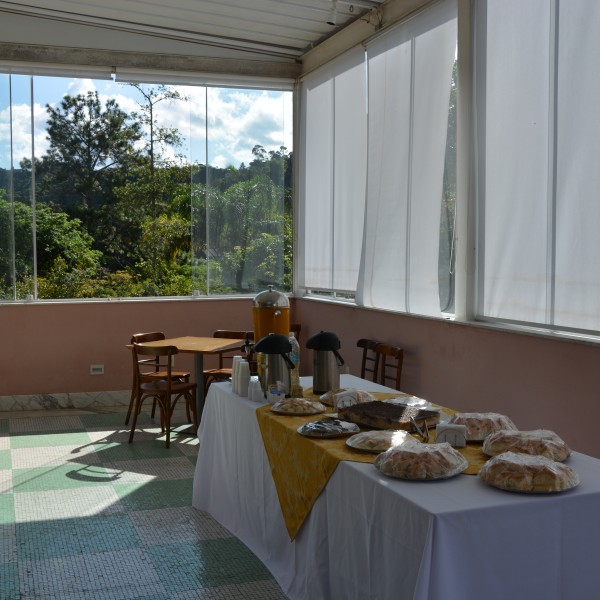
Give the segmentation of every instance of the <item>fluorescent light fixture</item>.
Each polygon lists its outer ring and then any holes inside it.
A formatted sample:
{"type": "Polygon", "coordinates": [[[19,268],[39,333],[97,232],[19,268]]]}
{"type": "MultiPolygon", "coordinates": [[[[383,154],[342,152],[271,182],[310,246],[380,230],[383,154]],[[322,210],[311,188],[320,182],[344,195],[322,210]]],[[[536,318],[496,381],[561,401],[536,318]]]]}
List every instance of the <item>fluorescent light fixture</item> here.
{"type": "Polygon", "coordinates": [[[230,88],[259,89],[279,91],[289,91],[293,89],[294,80],[290,79],[257,77],[245,75],[233,75],[214,73],[182,72],[121,68],[117,67],[115,71],[115,80],[124,83],[133,83],[207,86],[230,88]]]}
{"type": "Polygon", "coordinates": [[[112,77],[112,67],[87,66],[63,64],[39,63],[33,63],[4,60],[0,62],[0,73],[6,73],[23,75],[50,76],[76,78],[82,78],[110,80],[112,77]]]}

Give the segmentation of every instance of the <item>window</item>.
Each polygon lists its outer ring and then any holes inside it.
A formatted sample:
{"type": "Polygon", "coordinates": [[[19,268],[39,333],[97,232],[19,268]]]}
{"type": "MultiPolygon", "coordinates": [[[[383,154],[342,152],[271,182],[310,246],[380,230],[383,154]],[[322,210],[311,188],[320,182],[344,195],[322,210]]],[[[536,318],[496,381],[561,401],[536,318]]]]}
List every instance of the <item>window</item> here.
{"type": "Polygon", "coordinates": [[[336,295],[354,291],[358,305],[438,316],[453,309],[453,257],[456,151],[456,111],[454,77],[456,46],[456,4],[451,0],[439,3],[368,42],[365,51],[356,49],[303,80],[303,129],[300,184],[300,202],[305,211],[299,221],[307,241],[299,271],[305,288],[336,295]]]}
{"type": "Polygon", "coordinates": [[[600,77],[595,58],[600,51],[600,40],[596,34],[600,23],[600,5],[592,0],[578,2],[489,0],[476,4],[476,99],[478,110],[477,132],[478,286],[478,310],[479,318],[585,332],[600,332],[600,245],[597,238],[600,225],[600,204],[597,199],[599,186],[600,126],[596,99],[600,90],[600,77]]]}
{"type": "Polygon", "coordinates": [[[0,74],[0,300],[207,295],[254,293],[270,284],[290,292],[292,285],[292,94],[291,90],[132,83],[132,78],[119,81],[36,75],[0,74]]]}

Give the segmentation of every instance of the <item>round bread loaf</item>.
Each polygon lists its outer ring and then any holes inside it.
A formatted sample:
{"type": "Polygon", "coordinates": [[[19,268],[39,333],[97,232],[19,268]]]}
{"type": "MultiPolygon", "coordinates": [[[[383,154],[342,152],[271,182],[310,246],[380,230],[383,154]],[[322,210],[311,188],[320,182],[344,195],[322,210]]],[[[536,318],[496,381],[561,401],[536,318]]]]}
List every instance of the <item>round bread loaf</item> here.
{"type": "Polygon", "coordinates": [[[574,470],[560,462],[553,461],[543,456],[533,456],[519,453],[505,452],[489,460],[480,471],[479,476],[485,483],[504,490],[531,493],[542,493],[561,492],[576,486],[580,483],[579,476],[574,470]]]}
{"type": "Polygon", "coordinates": [[[402,479],[415,480],[431,480],[447,478],[459,474],[467,468],[468,464],[466,459],[448,443],[428,444],[404,445],[396,446],[377,456],[374,465],[379,471],[388,476],[402,479]]]}
{"type": "Polygon", "coordinates": [[[513,422],[507,417],[501,414],[489,412],[487,413],[457,413],[450,419],[450,423],[457,424],[461,424],[467,426],[467,441],[482,441],[491,433],[501,430],[516,430],[517,428],[513,422]]]}
{"type": "Polygon", "coordinates": [[[533,455],[545,456],[547,458],[557,461],[563,461],[567,459],[571,453],[570,449],[564,441],[553,431],[539,429],[541,430],[523,431],[504,430],[491,433],[485,440],[483,446],[483,452],[489,456],[495,456],[508,451],[533,455]]]}

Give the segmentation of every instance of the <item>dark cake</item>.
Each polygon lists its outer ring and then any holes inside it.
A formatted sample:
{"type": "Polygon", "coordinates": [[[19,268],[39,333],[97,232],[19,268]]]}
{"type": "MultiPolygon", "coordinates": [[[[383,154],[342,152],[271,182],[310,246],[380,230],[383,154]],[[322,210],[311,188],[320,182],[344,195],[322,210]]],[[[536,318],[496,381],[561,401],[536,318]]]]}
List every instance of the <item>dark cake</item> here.
{"type": "Polygon", "coordinates": [[[413,431],[414,427],[411,418],[415,420],[420,427],[425,423],[430,427],[434,426],[441,420],[438,412],[400,404],[375,401],[355,405],[338,409],[338,418],[363,425],[380,429],[399,429],[413,431]]]}

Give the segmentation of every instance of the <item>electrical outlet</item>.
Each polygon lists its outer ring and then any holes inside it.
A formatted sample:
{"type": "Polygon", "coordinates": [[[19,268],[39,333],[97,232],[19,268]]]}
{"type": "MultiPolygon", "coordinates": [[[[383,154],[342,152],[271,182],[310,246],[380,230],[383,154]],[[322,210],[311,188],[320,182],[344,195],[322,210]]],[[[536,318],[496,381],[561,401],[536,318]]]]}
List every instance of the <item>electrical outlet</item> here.
{"type": "Polygon", "coordinates": [[[104,365],[102,364],[91,364],[90,367],[90,375],[103,375],[104,373],[104,365]]]}

